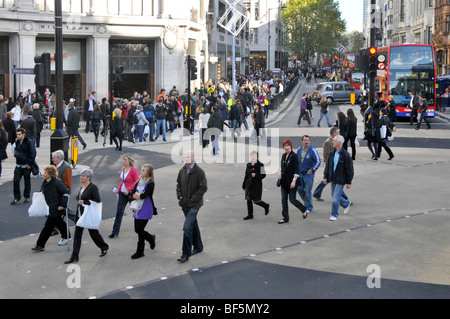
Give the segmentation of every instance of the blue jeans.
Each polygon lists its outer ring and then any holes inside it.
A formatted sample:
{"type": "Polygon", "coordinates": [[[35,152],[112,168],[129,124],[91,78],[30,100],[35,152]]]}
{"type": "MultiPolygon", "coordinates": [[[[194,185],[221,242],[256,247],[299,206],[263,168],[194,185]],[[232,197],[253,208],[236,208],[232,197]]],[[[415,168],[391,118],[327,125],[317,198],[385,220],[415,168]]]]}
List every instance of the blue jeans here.
{"type": "Polygon", "coordinates": [[[328,113],[325,114],[321,112],[320,111],[320,115],[319,120],[317,125],[320,126],[320,123],[323,117],[324,116],[325,116],[328,126],[332,126],[331,125],[329,118],[328,113]]]}
{"type": "Polygon", "coordinates": [[[288,222],[289,220],[288,196],[291,204],[292,204],[303,213],[306,211],[306,207],[299,201],[296,198],[296,190],[295,188],[289,189],[288,193],[282,185],[281,187],[281,191],[282,213],[283,221],[288,222]]]}
{"type": "MultiPolygon", "coordinates": [[[[313,194],[313,197],[321,198],[322,192],[326,185],[325,185],[322,180],[321,182],[316,188],[313,194]]],[[[343,192],[342,191],[342,196],[344,199],[348,199],[347,195],[343,192]]]]}
{"type": "Polygon", "coordinates": [[[314,178],[315,174],[314,173],[309,175],[309,174],[304,173],[306,174],[300,174],[299,179],[299,185],[297,189],[300,196],[304,202],[305,207],[306,206],[307,210],[311,212],[313,210],[312,197],[312,187],[314,182],[314,178]]]}
{"type": "Polygon", "coordinates": [[[192,248],[199,250],[203,250],[203,246],[197,220],[197,216],[199,209],[192,208],[187,211],[183,211],[185,216],[185,221],[183,227],[183,235],[182,254],[188,256],[192,256],[192,248]]]}
{"type": "Polygon", "coordinates": [[[112,233],[113,234],[117,236],[119,235],[122,220],[124,212],[126,206],[131,200],[121,192],[119,192],[117,206],[116,216],[114,222],[112,233]]]}
{"type": "MultiPolygon", "coordinates": [[[[151,142],[154,138],[155,128],[155,123],[151,123],[150,122],[150,121],[148,122],[151,124],[148,124],[149,126],[149,134],[144,134],[143,137],[146,138],[149,136],[150,137],[149,139],[151,142]]],[[[148,120],[150,119],[146,119],[148,120]]]]}
{"type": "Polygon", "coordinates": [[[159,120],[158,118],[156,128],[156,140],[159,136],[160,128],[162,128],[163,136],[164,141],[166,138],[166,120],[159,120]]]}
{"type": "Polygon", "coordinates": [[[139,142],[142,143],[143,139],[143,134],[145,126],[146,125],[136,125],[135,136],[134,135],[135,140],[139,139],[139,142]]]}
{"type": "Polygon", "coordinates": [[[351,202],[347,199],[343,197],[344,191],[344,186],[346,185],[341,184],[331,183],[331,194],[333,198],[332,207],[332,216],[337,218],[339,215],[339,207],[341,206],[345,208],[349,206],[351,202]]]}

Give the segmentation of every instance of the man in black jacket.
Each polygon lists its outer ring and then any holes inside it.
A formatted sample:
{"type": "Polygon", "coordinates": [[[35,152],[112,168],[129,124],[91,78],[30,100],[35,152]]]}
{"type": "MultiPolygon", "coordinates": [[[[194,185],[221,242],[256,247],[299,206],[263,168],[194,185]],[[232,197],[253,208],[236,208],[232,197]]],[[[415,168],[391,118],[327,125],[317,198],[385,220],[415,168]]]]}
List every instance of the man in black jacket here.
{"type": "Polygon", "coordinates": [[[212,155],[214,156],[219,154],[219,146],[218,139],[220,135],[223,131],[223,127],[224,123],[222,116],[217,106],[213,106],[211,110],[212,112],[207,124],[210,138],[211,136],[212,146],[213,144],[212,155]]]}
{"type": "Polygon", "coordinates": [[[69,108],[68,119],[66,125],[66,130],[70,140],[71,137],[78,137],[79,140],[82,145],[84,150],[87,146],[87,145],[81,136],[78,131],[79,127],[79,114],[75,107],[73,103],[69,103],[69,108]]]}
{"type": "Polygon", "coordinates": [[[339,215],[339,206],[344,207],[344,214],[348,213],[351,203],[351,201],[343,197],[344,186],[345,187],[350,190],[352,180],[354,175],[353,162],[349,153],[342,147],[345,140],[343,136],[337,135],[333,140],[333,145],[334,151],[329,155],[324,172],[324,177],[323,182],[325,185],[330,182],[331,184],[331,191],[333,199],[332,208],[332,213],[330,219],[332,221],[336,220],[339,215]]]}
{"type": "Polygon", "coordinates": [[[185,154],[185,164],[180,170],[178,174],[176,190],[178,202],[185,216],[185,222],[183,228],[183,233],[182,256],[177,260],[181,263],[186,262],[190,256],[199,253],[203,251],[203,245],[197,219],[197,215],[203,204],[203,196],[207,190],[207,181],[205,172],[196,164],[193,151],[187,151],[185,154]]]}
{"type": "Polygon", "coordinates": [[[13,184],[13,189],[14,199],[11,203],[11,205],[18,204],[21,198],[20,183],[23,176],[25,185],[23,196],[24,194],[24,203],[28,203],[30,201],[31,185],[30,175],[31,173],[31,167],[35,160],[36,155],[36,151],[34,143],[26,137],[26,132],[24,128],[19,128],[16,133],[17,135],[17,139],[13,146],[13,152],[16,159],[16,166],[14,171],[13,184]]]}

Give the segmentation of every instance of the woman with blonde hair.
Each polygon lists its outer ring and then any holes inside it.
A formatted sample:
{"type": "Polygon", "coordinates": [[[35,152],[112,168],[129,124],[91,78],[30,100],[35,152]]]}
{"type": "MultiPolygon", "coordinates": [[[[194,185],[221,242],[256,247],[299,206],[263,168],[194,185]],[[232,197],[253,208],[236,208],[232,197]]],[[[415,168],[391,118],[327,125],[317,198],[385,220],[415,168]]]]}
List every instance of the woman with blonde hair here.
{"type": "Polygon", "coordinates": [[[329,105],[326,98],[324,97],[322,97],[319,103],[319,104],[321,107],[320,111],[320,115],[319,120],[317,126],[320,127],[320,123],[323,117],[325,116],[328,126],[329,127],[331,127],[332,126],[329,119],[328,112],[328,105],[329,105]]]}
{"type": "Polygon", "coordinates": [[[248,213],[246,217],[242,218],[245,220],[253,219],[253,202],[257,205],[263,207],[265,210],[265,215],[269,214],[269,206],[271,206],[260,199],[262,198],[263,186],[262,181],[266,176],[264,168],[264,164],[259,161],[257,151],[252,151],[250,154],[250,162],[247,164],[243,183],[242,188],[245,193],[245,198],[247,202],[247,209],[248,213]]]}
{"type": "Polygon", "coordinates": [[[111,128],[112,126],[112,137],[116,147],[115,149],[121,151],[122,149],[122,143],[124,135],[124,126],[122,116],[122,112],[119,108],[115,108],[113,112],[113,118],[111,128]]]}
{"type": "Polygon", "coordinates": [[[123,166],[120,172],[120,177],[121,183],[117,191],[118,198],[116,215],[113,227],[112,233],[107,237],[112,238],[118,237],[120,230],[121,223],[125,208],[128,203],[132,201],[131,197],[129,193],[134,189],[136,183],[139,179],[139,173],[135,165],[135,160],[129,154],[125,154],[122,158],[123,162],[123,166]]]}
{"type": "Polygon", "coordinates": [[[152,250],[155,248],[155,236],[145,231],[145,227],[152,216],[157,214],[152,198],[155,186],[154,177],[154,169],[152,165],[148,164],[144,164],[141,168],[140,178],[136,184],[133,190],[128,193],[136,202],[133,210],[134,224],[135,231],[138,235],[138,240],[136,253],[131,256],[132,259],[136,259],[144,256],[145,240],[148,241],[152,250]]]}

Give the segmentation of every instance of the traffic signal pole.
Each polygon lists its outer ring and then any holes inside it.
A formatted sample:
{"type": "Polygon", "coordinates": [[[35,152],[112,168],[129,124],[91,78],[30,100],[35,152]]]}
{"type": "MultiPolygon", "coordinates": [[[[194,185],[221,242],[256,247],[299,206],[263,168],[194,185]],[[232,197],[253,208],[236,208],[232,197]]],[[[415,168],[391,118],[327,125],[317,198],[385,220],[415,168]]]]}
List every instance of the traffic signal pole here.
{"type": "Polygon", "coordinates": [[[56,103],[55,108],[56,128],[50,139],[50,163],[52,163],[51,157],[51,153],[57,150],[62,150],[65,156],[65,160],[69,163],[68,157],[69,139],[67,134],[64,130],[64,114],[63,91],[63,51],[62,20],[62,5],[61,0],[55,0],[55,37],[56,47],[55,60],[56,82],[56,103]]]}
{"type": "MultiPolygon", "coordinates": [[[[370,40],[370,48],[374,48],[375,46],[375,33],[376,11],[376,0],[371,0],[371,19],[370,40]]],[[[373,108],[374,104],[375,92],[375,77],[370,75],[369,80],[369,107],[373,108]]],[[[369,53],[369,60],[370,58],[370,51],[369,53]]]]}

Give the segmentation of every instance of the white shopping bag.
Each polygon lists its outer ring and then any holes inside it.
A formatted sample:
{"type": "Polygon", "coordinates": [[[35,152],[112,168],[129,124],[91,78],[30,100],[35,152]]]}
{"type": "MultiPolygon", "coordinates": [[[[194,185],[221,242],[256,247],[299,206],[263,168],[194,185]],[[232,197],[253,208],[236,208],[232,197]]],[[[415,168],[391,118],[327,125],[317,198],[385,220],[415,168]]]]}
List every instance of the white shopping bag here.
{"type": "Polygon", "coordinates": [[[90,201],[90,205],[83,205],[84,209],[83,213],[78,220],[76,224],[76,226],[85,228],[90,229],[99,229],[100,223],[102,219],[102,202],[98,203],[93,201],[90,201]]]}
{"type": "Polygon", "coordinates": [[[30,207],[29,206],[28,212],[30,217],[44,217],[48,215],[49,213],[49,208],[45,200],[44,194],[41,192],[35,192],[34,194],[33,192],[32,203],[30,207]]]}

